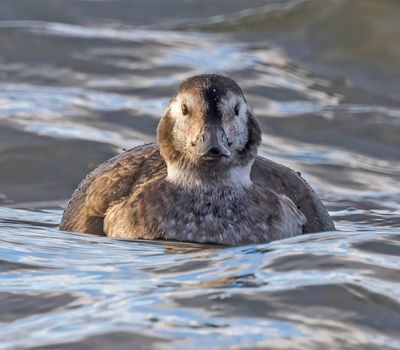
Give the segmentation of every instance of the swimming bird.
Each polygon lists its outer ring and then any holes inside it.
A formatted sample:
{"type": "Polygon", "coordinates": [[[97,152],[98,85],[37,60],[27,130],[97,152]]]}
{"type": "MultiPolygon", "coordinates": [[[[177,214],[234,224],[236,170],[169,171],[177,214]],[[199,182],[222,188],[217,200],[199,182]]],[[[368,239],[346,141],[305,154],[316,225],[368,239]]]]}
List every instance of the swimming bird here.
{"type": "Polygon", "coordinates": [[[157,144],[149,144],[129,150],[105,162],[89,174],[75,191],[63,214],[60,229],[123,238],[158,240],[172,240],[233,245],[267,242],[312,232],[334,230],[335,226],[327,211],[314,191],[297,172],[257,155],[257,150],[261,142],[261,132],[258,122],[241,89],[235,81],[226,76],[215,74],[205,74],[191,77],[182,82],[159,123],[157,130],[157,144]]]}

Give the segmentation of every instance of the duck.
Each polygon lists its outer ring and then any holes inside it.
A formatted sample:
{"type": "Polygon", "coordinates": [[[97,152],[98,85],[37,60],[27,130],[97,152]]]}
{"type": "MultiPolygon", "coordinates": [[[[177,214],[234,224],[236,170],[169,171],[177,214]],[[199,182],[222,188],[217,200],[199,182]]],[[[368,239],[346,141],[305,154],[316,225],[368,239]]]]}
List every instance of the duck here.
{"type": "Polygon", "coordinates": [[[240,87],[233,79],[221,74],[203,74],[190,77],[181,83],[158,124],[156,144],[148,144],[128,150],[110,159],[88,174],[75,191],[64,211],[60,225],[61,230],[93,234],[122,239],[162,240],[217,244],[230,246],[263,243],[309,233],[336,230],[333,221],[317,194],[298,172],[260,156],[257,152],[262,140],[262,133],[258,122],[240,87]]]}

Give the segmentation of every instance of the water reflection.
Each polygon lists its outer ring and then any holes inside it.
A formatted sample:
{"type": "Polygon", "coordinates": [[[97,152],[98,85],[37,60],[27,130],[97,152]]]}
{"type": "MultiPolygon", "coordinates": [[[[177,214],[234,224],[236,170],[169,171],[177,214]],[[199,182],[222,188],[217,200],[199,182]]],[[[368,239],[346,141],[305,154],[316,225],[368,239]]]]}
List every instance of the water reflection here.
{"type": "MultiPolygon", "coordinates": [[[[398,277],[399,232],[344,232],[310,235],[264,245],[231,248],[205,247],[198,245],[120,241],[80,234],[60,233],[56,229],[34,226],[22,222],[10,224],[4,219],[0,225],[2,241],[0,252],[3,259],[14,264],[12,269],[3,270],[0,297],[9,307],[3,317],[18,319],[18,332],[31,335],[23,338],[15,338],[15,328],[10,324],[2,325],[3,343],[10,347],[20,347],[27,344],[65,343],[65,348],[98,343],[96,334],[123,333],[139,332],[144,337],[157,342],[159,338],[171,341],[178,347],[201,345],[213,348],[232,345],[239,342],[251,347],[273,343],[276,348],[287,346],[289,338],[298,350],[317,343],[355,345],[368,344],[397,346],[396,334],[400,319],[398,277]],[[87,340],[69,342],[79,336],[87,340]],[[18,306],[24,305],[22,315],[18,306]],[[377,334],[372,342],[370,334],[377,334]]],[[[35,222],[41,217],[57,223],[60,211],[31,213],[12,209],[0,209],[1,217],[24,216],[35,222]]],[[[117,342],[126,338],[122,335],[117,342]]]]}

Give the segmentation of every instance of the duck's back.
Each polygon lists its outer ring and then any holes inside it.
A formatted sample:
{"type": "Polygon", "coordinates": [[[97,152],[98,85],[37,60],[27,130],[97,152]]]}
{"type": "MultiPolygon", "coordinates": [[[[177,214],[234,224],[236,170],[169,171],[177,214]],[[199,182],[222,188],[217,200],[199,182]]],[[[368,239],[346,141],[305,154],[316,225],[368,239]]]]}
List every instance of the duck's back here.
{"type": "Polygon", "coordinates": [[[68,231],[88,233],[100,235],[104,235],[103,226],[104,217],[107,210],[120,201],[129,196],[136,187],[144,182],[148,179],[158,175],[166,174],[166,168],[165,163],[154,144],[150,144],[134,148],[112,158],[100,165],[89,174],[85,178],[74,192],[64,212],[60,225],[60,229],[68,231]]]}
{"type": "MultiPolygon", "coordinates": [[[[75,191],[63,214],[60,229],[70,231],[104,235],[103,226],[104,218],[108,209],[131,196],[137,187],[156,177],[165,177],[167,173],[165,163],[156,146],[152,144],[141,146],[125,152],[103,163],[89,174],[75,191]]],[[[268,188],[291,199],[307,218],[307,222],[303,229],[305,233],[331,230],[335,229],[334,224],[319,198],[312,189],[300,175],[288,168],[261,157],[257,157],[252,168],[251,177],[253,182],[260,186],[268,188]]]]}
{"type": "Polygon", "coordinates": [[[301,176],[301,174],[296,172],[289,168],[262,157],[258,156],[252,168],[251,175],[252,181],[260,186],[269,188],[278,193],[286,196],[292,200],[297,207],[305,216],[307,221],[303,228],[303,233],[310,233],[335,230],[334,224],[328,212],[322,202],[309,184],[301,176]]]}

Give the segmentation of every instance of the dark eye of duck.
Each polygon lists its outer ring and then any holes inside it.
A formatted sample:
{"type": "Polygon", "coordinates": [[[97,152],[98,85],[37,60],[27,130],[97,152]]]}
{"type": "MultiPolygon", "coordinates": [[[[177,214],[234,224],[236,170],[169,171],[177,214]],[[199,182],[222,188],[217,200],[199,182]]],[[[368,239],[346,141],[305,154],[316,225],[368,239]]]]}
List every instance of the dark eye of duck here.
{"type": "Polygon", "coordinates": [[[234,112],[237,117],[239,114],[240,108],[239,104],[236,104],[235,108],[234,106],[234,112]]]}
{"type": "Polygon", "coordinates": [[[181,109],[182,107],[182,114],[185,116],[189,114],[189,109],[186,104],[182,104],[181,109]]]}

